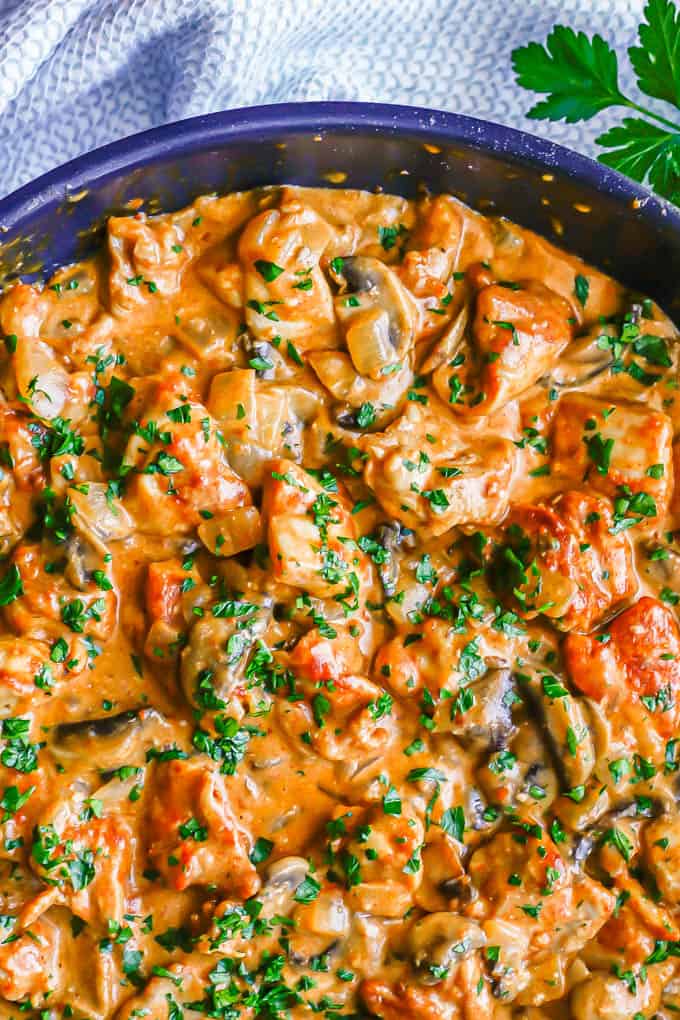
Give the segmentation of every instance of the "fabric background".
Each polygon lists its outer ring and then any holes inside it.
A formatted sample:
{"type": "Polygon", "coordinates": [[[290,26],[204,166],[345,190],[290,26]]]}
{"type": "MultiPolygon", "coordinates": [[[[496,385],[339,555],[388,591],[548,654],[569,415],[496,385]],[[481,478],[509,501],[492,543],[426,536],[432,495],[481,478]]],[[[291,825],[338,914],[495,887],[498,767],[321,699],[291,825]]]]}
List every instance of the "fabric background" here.
{"type": "MultiPolygon", "coordinates": [[[[287,100],[351,99],[409,103],[468,113],[548,135],[584,152],[594,152],[593,139],[607,123],[606,114],[587,124],[568,125],[529,121],[524,115],[532,104],[532,95],[514,85],[509,55],[514,47],[532,39],[542,40],[556,21],[605,36],[624,58],[625,48],[633,42],[644,0],[0,0],[0,194],[5,194],[39,174],[83,152],[107,142],[165,122],[220,109],[287,100]]],[[[624,84],[629,85],[627,59],[620,59],[624,84]]]]}

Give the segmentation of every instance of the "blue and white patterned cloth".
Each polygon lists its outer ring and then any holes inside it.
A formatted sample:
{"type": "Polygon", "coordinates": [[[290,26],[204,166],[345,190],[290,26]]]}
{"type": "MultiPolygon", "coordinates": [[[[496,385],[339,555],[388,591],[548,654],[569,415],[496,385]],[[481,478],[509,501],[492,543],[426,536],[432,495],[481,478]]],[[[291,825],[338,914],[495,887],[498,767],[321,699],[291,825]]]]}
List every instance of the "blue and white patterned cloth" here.
{"type": "Polygon", "coordinates": [[[409,103],[467,113],[540,132],[588,153],[607,119],[571,126],[530,122],[524,115],[533,98],[513,83],[510,50],[531,39],[543,39],[555,21],[606,36],[622,54],[634,38],[644,0],[245,0],[0,0],[0,194],[5,194],[39,174],[83,152],[110,141],[165,122],[220,109],[291,100],[349,99],[409,103]]]}

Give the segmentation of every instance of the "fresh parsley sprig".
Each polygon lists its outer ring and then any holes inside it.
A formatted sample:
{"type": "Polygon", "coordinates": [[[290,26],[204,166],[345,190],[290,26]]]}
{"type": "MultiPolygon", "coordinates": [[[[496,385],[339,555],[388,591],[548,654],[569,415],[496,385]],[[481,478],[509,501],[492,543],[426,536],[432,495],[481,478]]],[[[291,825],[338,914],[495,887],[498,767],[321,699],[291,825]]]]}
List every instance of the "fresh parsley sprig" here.
{"type": "MultiPolygon", "coordinates": [[[[625,116],[620,123],[599,136],[595,141],[606,150],[598,157],[601,162],[651,187],[660,195],[680,205],[680,124],[627,97],[619,88],[617,55],[610,45],[597,33],[591,38],[564,25],[556,25],[546,39],[545,47],[535,41],[513,51],[512,60],[518,84],[527,89],[547,96],[532,107],[528,114],[530,118],[573,123],[590,119],[607,108],[621,107],[643,116],[625,116]]],[[[680,111],[680,14],[673,0],[649,0],[644,9],[644,20],[638,28],[639,45],[629,47],[627,51],[641,92],[680,111]]]]}

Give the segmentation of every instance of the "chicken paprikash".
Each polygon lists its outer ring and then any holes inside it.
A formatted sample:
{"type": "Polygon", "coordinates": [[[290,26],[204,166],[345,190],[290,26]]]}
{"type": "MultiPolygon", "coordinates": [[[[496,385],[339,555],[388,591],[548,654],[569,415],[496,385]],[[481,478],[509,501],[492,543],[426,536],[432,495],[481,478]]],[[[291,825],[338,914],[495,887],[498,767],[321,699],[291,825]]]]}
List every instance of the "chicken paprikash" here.
{"type": "Polygon", "coordinates": [[[65,267],[41,284],[14,283],[0,300],[0,810],[0,1016],[105,1020],[278,1020],[376,1018],[387,1020],[670,1020],[680,1012],[680,497],[673,481],[678,428],[678,332],[657,305],[514,223],[477,214],[448,195],[418,199],[345,190],[282,187],[200,199],[176,214],[112,216],[104,248],[91,260],[65,267]]]}

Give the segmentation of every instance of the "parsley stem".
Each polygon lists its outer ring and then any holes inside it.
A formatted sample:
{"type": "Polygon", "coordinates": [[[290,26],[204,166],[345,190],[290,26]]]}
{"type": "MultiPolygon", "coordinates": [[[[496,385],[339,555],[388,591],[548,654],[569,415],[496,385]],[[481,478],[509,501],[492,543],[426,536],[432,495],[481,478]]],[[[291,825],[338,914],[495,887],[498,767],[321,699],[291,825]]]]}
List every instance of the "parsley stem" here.
{"type": "Polygon", "coordinates": [[[623,97],[623,101],[622,105],[629,109],[633,110],[649,118],[651,118],[671,129],[675,133],[680,133],[680,124],[675,123],[645,107],[638,104],[633,101],[623,97]]]}

